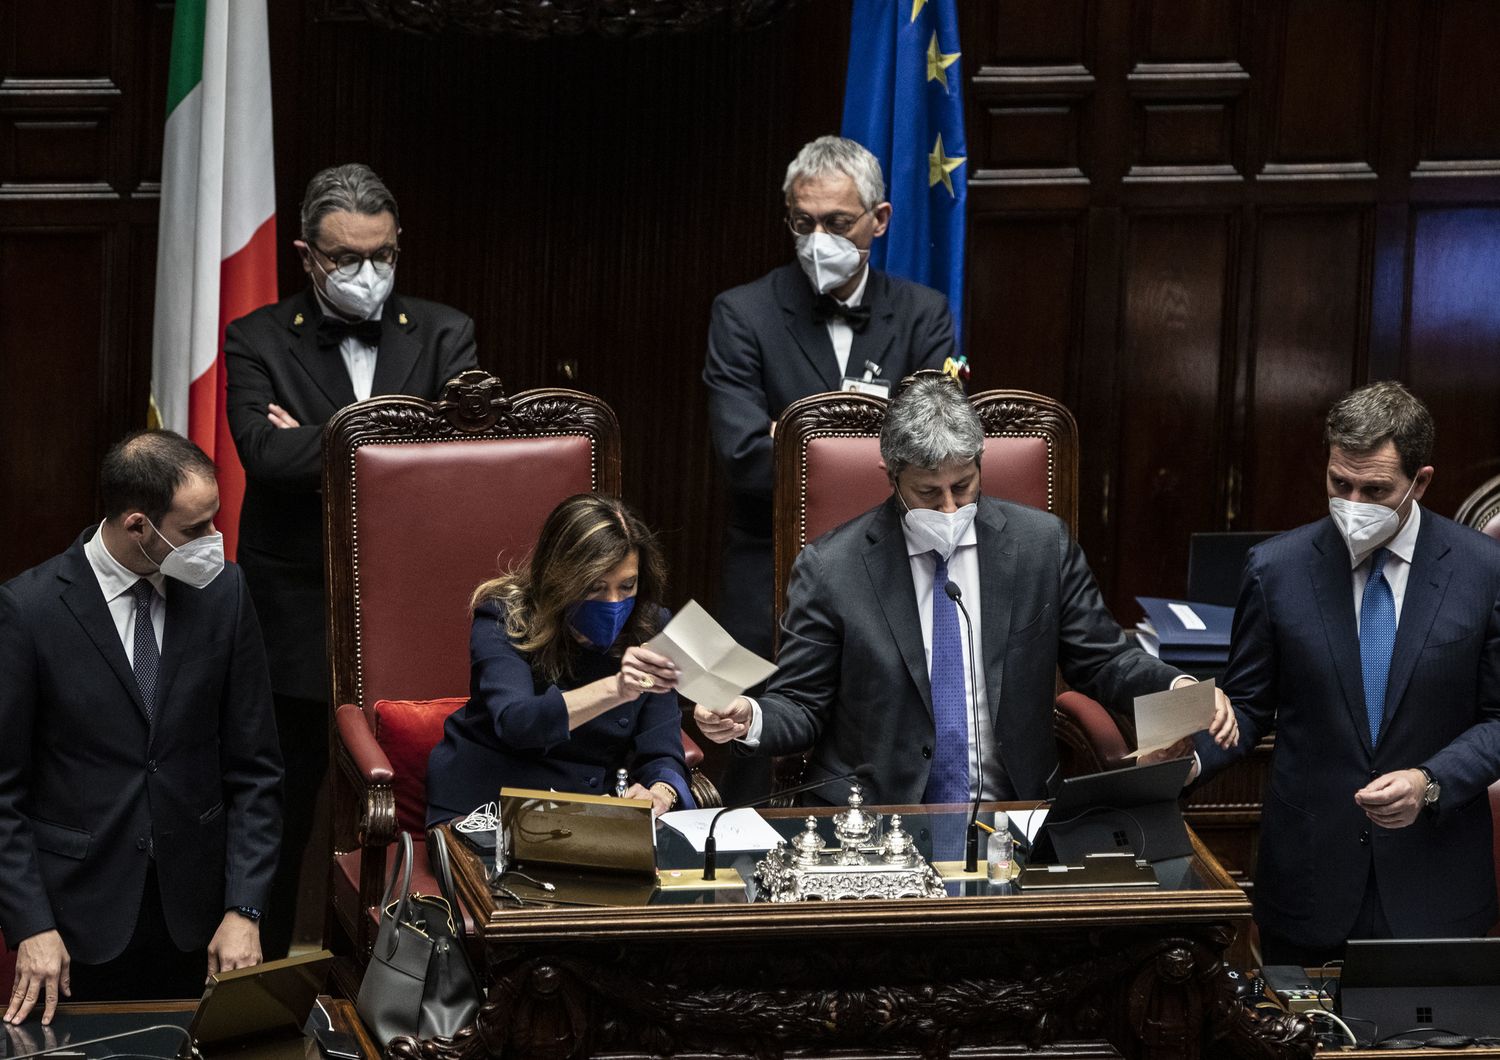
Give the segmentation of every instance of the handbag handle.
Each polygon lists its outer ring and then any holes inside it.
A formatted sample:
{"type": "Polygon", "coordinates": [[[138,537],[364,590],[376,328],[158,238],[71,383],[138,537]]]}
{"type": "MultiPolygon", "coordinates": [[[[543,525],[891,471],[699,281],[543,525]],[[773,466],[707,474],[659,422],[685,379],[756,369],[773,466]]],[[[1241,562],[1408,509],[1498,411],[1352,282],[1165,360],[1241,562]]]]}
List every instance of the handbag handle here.
{"type": "Polygon", "coordinates": [[[427,847],[430,863],[434,876],[438,883],[442,898],[448,903],[454,922],[456,935],[462,939],[465,932],[464,918],[457,897],[452,874],[451,856],[444,832],[436,827],[429,830],[427,834],[427,847]]]}
{"type": "Polygon", "coordinates": [[[384,893],[381,904],[382,913],[392,905],[392,895],[396,890],[398,876],[400,877],[399,908],[394,912],[397,924],[406,922],[413,860],[413,844],[410,832],[403,830],[400,834],[399,845],[396,862],[392,868],[391,876],[384,893]]]}

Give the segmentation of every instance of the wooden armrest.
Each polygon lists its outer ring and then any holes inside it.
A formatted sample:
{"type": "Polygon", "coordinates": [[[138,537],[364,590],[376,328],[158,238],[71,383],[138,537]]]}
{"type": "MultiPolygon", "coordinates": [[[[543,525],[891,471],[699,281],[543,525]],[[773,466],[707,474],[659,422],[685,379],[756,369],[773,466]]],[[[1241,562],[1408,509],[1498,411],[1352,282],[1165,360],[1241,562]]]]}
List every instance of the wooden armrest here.
{"type": "Polygon", "coordinates": [[[379,745],[362,710],[356,704],[342,704],[335,712],[336,729],[339,741],[348,753],[358,773],[367,784],[389,786],[394,778],[394,770],[383,750],[379,745]]]}

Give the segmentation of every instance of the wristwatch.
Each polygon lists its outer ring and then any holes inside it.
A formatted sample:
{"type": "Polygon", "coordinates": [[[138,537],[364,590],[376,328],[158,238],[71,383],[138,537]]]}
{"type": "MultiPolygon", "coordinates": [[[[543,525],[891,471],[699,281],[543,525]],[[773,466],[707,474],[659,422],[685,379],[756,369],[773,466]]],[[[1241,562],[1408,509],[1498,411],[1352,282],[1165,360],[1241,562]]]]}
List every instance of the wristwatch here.
{"type": "Polygon", "coordinates": [[[254,922],[258,922],[262,916],[262,911],[256,908],[247,906],[230,907],[232,911],[254,922]]]}
{"type": "Polygon", "coordinates": [[[1427,783],[1423,791],[1421,800],[1423,809],[1436,812],[1441,794],[1441,786],[1426,767],[1417,767],[1421,773],[1426,777],[1427,783]]]}

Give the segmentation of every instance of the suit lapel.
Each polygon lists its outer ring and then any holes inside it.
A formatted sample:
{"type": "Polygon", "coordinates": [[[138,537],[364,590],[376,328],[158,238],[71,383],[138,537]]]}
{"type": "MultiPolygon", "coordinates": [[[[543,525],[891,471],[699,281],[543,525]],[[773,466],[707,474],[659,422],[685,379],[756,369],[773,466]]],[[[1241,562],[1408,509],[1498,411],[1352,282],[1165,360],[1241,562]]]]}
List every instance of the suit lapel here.
{"type": "Polygon", "coordinates": [[[795,267],[777,273],[775,282],[778,294],[778,301],[784,312],[785,325],[826,391],[839,390],[840,381],[835,354],[826,326],[813,318],[814,294],[804,275],[795,267]]]}
{"type": "Polygon", "coordinates": [[[407,393],[406,385],[420,355],[421,347],[415,332],[416,322],[405,310],[405,305],[393,294],[386,303],[381,318],[382,328],[371,392],[372,396],[407,393]]]}
{"type": "Polygon", "coordinates": [[[1353,603],[1352,575],[1347,548],[1332,521],[1328,518],[1313,542],[1315,550],[1309,564],[1309,571],[1330,654],[1344,694],[1345,706],[1351,721],[1367,753],[1373,753],[1365,705],[1358,636],[1353,603]]]}
{"type": "Polygon", "coordinates": [[[1452,571],[1447,559],[1449,549],[1447,544],[1437,539],[1438,526],[1429,513],[1424,512],[1423,524],[1420,528],[1406,585],[1387,686],[1383,730],[1391,724],[1411,677],[1416,660],[1425,642],[1445,594],[1452,571]]]}
{"type": "MultiPolygon", "coordinates": [[[[848,374],[858,376],[864,371],[866,360],[884,368],[888,354],[896,338],[895,310],[890,297],[889,281],[885,274],[871,268],[862,303],[871,309],[870,320],[864,332],[854,334],[850,352],[848,374]]],[[[894,386],[900,381],[887,372],[879,378],[887,379],[894,386]]]]}
{"type": "Polygon", "coordinates": [[[864,556],[874,598],[878,601],[898,649],[930,715],[932,711],[930,680],[905,538],[892,508],[894,501],[889,501],[868,535],[869,545],[864,556]]]}
{"type": "Polygon", "coordinates": [[[355,402],[355,397],[346,365],[337,347],[321,348],[317,340],[317,324],[323,313],[321,305],[310,289],[289,304],[287,321],[289,350],[294,360],[298,362],[336,410],[355,402]]]}
{"type": "Polygon", "coordinates": [[[998,706],[1001,698],[1005,651],[1013,615],[1014,593],[997,590],[985,591],[986,587],[1014,586],[1017,559],[1012,540],[1003,535],[1006,519],[1004,513],[981,498],[976,521],[978,548],[981,624],[981,651],[986,679],[986,705],[994,731],[999,732],[1000,720],[998,706]]]}
{"type": "Polygon", "coordinates": [[[84,554],[81,539],[69,551],[59,577],[65,584],[60,595],[63,601],[113,671],[144,721],[149,722],[142,696],[119,635],[99,587],[98,582],[84,554]]]}

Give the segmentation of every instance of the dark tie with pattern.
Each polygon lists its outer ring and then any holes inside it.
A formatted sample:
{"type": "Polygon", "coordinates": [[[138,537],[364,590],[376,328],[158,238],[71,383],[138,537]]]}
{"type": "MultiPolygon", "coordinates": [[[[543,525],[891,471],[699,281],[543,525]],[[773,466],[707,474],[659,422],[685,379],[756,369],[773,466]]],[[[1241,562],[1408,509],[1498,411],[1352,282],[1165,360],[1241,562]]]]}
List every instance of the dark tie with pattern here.
{"type": "Polygon", "coordinates": [[[930,679],[935,730],[935,740],[928,783],[923,798],[924,804],[968,802],[970,792],[967,705],[962,648],[956,604],[943,590],[949,580],[947,562],[934,550],[935,569],[932,591],[932,645],[930,679]]]}
{"type": "Polygon", "coordinates": [[[1389,554],[1387,548],[1379,548],[1372,556],[1370,572],[1362,598],[1360,621],[1360,650],[1367,716],[1372,746],[1377,744],[1383,722],[1386,695],[1397,627],[1393,593],[1384,573],[1384,566],[1389,554]]]}
{"type": "Polygon", "coordinates": [[[142,578],[132,586],[130,591],[136,603],[133,643],[133,668],[145,707],[148,720],[154,717],[155,693],[160,661],[160,655],[151,614],[151,605],[155,590],[148,580],[142,578]]]}

